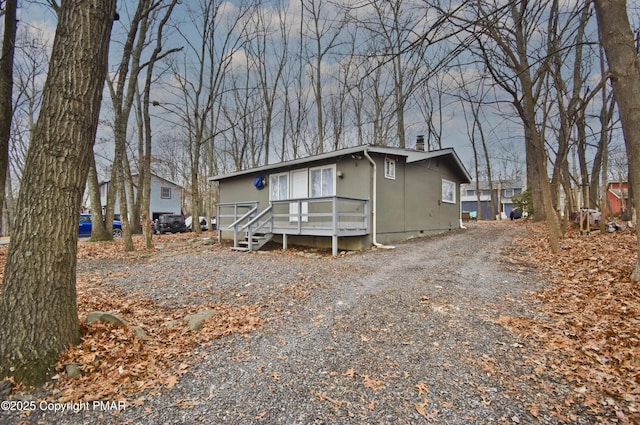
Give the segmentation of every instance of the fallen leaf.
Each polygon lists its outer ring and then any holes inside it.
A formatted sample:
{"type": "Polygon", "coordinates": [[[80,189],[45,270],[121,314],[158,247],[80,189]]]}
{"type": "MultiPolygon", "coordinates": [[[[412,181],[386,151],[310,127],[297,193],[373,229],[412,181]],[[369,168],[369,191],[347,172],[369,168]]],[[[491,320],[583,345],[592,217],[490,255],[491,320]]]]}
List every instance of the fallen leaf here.
{"type": "Polygon", "coordinates": [[[364,381],[364,386],[367,388],[374,389],[372,390],[377,390],[381,388],[385,385],[384,381],[373,378],[367,375],[363,375],[364,381]]]}
{"type": "Polygon", "coordinates": [[[415,388],[417,388],[419,392],[418,396],[422,396],[424,392],[425,393],[429,393],[429,389],[427,385],[424,383],[419,383],[415,385],[415,388]]]}
{"type": "Polygon", "coordinates": [[[426,417],[426,408],[429,404],[428,400],[427,399],[423,399],[426,400],[422,403],[417,403],[415,404],[415,408],[418,413],[424,417],[426,417]]]}
{"type": "Polygon", "coordinates": [[[355,376],[355,370],[354,368],[350,368],[342,375],[347,377],[354,378],[355,376]]]}

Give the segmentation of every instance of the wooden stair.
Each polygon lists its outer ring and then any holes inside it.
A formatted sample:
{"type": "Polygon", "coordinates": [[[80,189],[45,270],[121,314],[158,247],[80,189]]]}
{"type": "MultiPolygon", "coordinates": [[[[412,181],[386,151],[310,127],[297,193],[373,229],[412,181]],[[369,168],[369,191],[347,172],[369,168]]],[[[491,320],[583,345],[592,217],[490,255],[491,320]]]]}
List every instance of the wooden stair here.
{"type": "Polygon", "coordinates": [[[259,250],[268,242],[273,238],[273,233],[263,233],[261,234],[254,234],[252,238],[250,250],[249,245],[248,233],[243,240],[238,241],[237,246],[232,247],[233,250],[246,252],[259,250]]]}

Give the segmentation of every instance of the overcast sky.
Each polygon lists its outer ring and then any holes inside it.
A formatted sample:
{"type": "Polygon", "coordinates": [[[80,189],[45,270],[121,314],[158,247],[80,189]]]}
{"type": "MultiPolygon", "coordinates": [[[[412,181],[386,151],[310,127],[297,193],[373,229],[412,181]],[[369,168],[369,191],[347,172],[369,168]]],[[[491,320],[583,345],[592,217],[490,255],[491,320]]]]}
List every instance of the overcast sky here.
{"type": "MultiPolygon", "coordinates": [[[[522,150],[522,125],[513,115],[513,109],[505,103],[495,107],[485,107],[482,112],[486,114],[486,137],[491,140],[493,158],[498,159],[502,156],[512,162],[516,159],[510,151],[522,150]],[[511,115],[510,119],[503,115],[511,115]]],[[[470,169],[472,155],[464,112],[457,101],[451,98],[445,98],[442,116],[443,147],[453,147],[466,165],[470,169]]],[[[55,31],[55,17],[51,10],[37,2],[24,0],[20,2],[19,19],[19,27],[50,41],[55,31]]],[[[120,46],[127,29],[130,10],[136,2],[120,0],[118,6],[122,19],[114,24],[112,40],[110,66],[112,71],[116,68],[121,52],[120,46]]],[[[406,123],[407,145],[413,148],[416,136],[429,132],[418,108],[415,107],[407,111],[406,123]]],[[[196,8],[197,0],[183,0],[176,10],[172,19],[174,23],[178,23],[184,36],[194,30],[192,23],[194,18],[189,15],[188,8],[196,8]]],[[[287,24],[296,29],[300,24],[300,1],[295,1],[290,3],[287,9],[287,24]]],[[[169,41],[177,46],[185,46],[185,53],[180,53],[180,59],[186,63],[189,59],[188,49],[184,39],[174,30],[169,41]]],[[[339,57],[328,55],[323,64],[323,71],[329,73],[339,67],[339,57]]],[[[174,101],[166,91],[158,89],[153,98],[168,105],[174,101]]],[[[171,127],[171,118],[157,121],[157,134],[168,131],[171,127]]],[[[629,7],[633,22],[637,22],[639,2],[629,0],[629,7]]],[[[106,92],[102,117],[108,121],[110,114],[110,100],[106,92]]],[[[238,2],[230,1],[227,5],[229,20],[233,19],[238,2]]],[[[96,150],[106,157],[110,155],[110,144],[100,144],[96,150]]],[[[267,19],[276,17],[275,11],[268,2],[264,2],[267,19]]],[[[99,138],[109,141],[111,137],[107,128],[101,128],[99,138]]],[[[239,51],[234,59],[241,67],[244,59],[239,51]]],[[[162,117],[165,113],[156,107],[154,114],[162,117]]],[[[595,81],[599,78],[599,74],[595,73],[590,78],[595,81]]],[[[522,153],[520,160],[523,167],[524,156],[522,153]]],[[[568,5],[576,0],[566,0],[568,5]]],[[[347,133],[346,138],[353,134],[347,133]]],[[[468,69],[464,72],[474,72],[468,69]]],[[[365,9],[358,12],[365,13],[365,9]]]]}

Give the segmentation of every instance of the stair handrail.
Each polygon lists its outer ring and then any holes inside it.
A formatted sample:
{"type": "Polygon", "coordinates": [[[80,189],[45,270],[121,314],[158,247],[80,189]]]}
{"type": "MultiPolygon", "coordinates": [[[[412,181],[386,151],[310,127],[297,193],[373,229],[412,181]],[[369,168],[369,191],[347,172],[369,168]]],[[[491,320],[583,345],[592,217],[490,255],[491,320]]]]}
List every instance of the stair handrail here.
{"type": "Polygon", "coordinates": [[[226,228],[230,229],[235,228],[238,224],[245,220],[257,211],[258,207],[256,206],[250,210],[231,224],[226,228]]]}
{"type": "Polygon", "coordinates": [[[228,226],[229,229],[233,229],[234,233],[234,247],[238,247],[238,237],[239,233],[243,230],[239,229],[238,228],[239,224],[248,219],[257,211],[258,207],[259,206],[256,206],[250,210],[231,224],[231,225],[228,226]]]}
{"type": "Polygon", "coordinates": [[[249,252],[253,250],[253,234],[257,231],[263,227],[272,220],[272,216],[268,219],[261,223],[259,222],[262,217],[271,212],[273,206],[271,204],[256,216],[247,222],[244,226],[240,227],[238,233],[247,230],[247,238],[249,252]],[[259,223],[253,230],[252,226],[256,223],[259,223]]]}

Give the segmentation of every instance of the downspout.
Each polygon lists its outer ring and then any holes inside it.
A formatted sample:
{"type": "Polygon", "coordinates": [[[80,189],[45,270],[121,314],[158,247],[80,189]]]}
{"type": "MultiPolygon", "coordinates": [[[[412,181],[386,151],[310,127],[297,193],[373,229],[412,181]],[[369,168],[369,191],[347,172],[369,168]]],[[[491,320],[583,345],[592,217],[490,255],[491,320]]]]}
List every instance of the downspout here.
{"type": "Polygon", "coordinates": [[[373,245],[378,248],[385,249],[395,249],[395,246],[385,245],[377,242],[377,194],[377,166],[374,160],[369,156],[367,148],[364,151],[364,156],[366,157],[373,167],[373,177],[372,200],[372,231],[373,245]]]}

